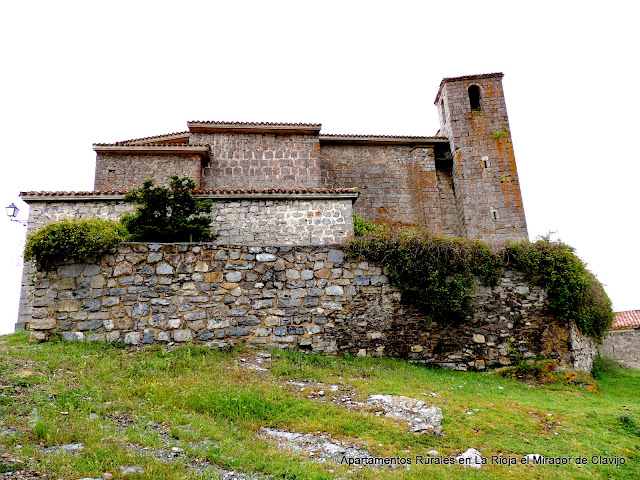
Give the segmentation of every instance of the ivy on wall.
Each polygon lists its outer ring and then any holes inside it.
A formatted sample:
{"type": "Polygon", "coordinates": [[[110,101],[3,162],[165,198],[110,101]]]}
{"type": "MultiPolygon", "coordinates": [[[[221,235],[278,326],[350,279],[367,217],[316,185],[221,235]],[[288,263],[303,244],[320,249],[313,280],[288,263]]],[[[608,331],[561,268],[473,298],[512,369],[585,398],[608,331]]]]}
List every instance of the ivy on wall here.
{"type": "Polygon", "coordinates": [[[508,268],[523,271],[531,283],[546,289],[551,310],[564,322],[574,320],[582,333],[601,340],[614,319],[611,303],[601,284],[576,255],[573,248],[559,241],[553,241],[545,237],[533,243],[527,241],[512,243],[496,251],[485,243],[475,240],[439,237],[415,229],[402,231],[380,226],[376,227],[364,220],[353,221],[356,228],[355,235],[347,247],[349,256],[364,256],[388,268],[391,281],[401,290],[404,299],[424,312],[427,322],[434,321],[442,325],[460,324],[471,313],[469,299],[475,287],[474,277],[478,277],[484,285],[496,286],[503,271],[508,268]]]}
{"type": "Polygon", "coordinates": [[[527,242],[512,243],[507,245],[505,255],[506,263],[509,267],[523,271],[530,282],[546,289],[549,299],[549,307],[564,321],[574,320],[583,333],[601,340],[613,321],[614,315],[611,302],[602,285],[575,253],[574,248],[558,241],[553,241],[547,236],[533,243],[527,242]]]}

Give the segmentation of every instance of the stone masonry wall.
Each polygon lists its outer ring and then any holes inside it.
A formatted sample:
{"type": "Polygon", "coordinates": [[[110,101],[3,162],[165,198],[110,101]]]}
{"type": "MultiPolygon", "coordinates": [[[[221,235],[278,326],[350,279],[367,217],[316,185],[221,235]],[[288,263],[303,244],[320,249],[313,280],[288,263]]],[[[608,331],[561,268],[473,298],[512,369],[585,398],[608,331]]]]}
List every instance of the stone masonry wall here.
{"type": "Polygon", "coordinates": [[[420,314],[411,307],[402,304],[399,292],[390,284],[383,268],[361,259],[347,259],[340,249],[319,247],[223,247],[210,244],[124,244],[117,245],[114,253],[90,263],[61,265],[55,270],[33,274],[29,296],[31,314],[26,324],[34,340],[45,340],[55,333],[68,340],[122,342],[130,344],[201,342],[216,348],[242,344],[271,348],[297,348],[332,354],[349,351],[362,356],[396,356],[419,362],[457,369],[480,369],[509,364],[508,350],[515,347],[525,359],[541,354],[557,358],[563,363],[589,368],[589,356],[595,349],[570,326],[560,324],[547,313],[545,291],[527,285],[520,274],[507,271],[498,287],[479,287],[473,299],[476,313],[458,328],[444,328],[435,324],[425,326],[420,314]]]}
{"type": "Polygon", "coordinates": [[[253,245],[318,245],[337,244],[347,240],[353,232],[352,199],[311,200],[258,200],[216,201],[212,210],[212,215],[215,221],[213,229],[221,236],[214,242],[218,244],[253,245]]]}
{"type": "Polygon", "coordinates": [[[202,189],[208,190],[219,189],[296,189],[319,188],[321,184],[318,164],[319,144],[317,135],[289,135],[237,133],[230,134],[220,133],[197,133],[191,132],[190,143],[196,145],[209,145],[211,152],[211,164],[203,170],[202,189]]]}
{"type": "Polygon", "coordinates": [[[640,369],[640,328],[630,329],[613,330],[609,331],[604,340],[600,350],[602,354],[629,367],[640,369]]]}
{"type": "Polygon", "coordinates": [[[328,145],[322,145],[320,152],[320,163],[323,185],[328,188],[359,188],[360,196],[354,205],[354,211],[360,216],[370,221],[388,223],[418,224],[418,219],[410,179],[412,168],[410,160],[412,147],[406,146],[328,145]]]}
{"type": "MultiPolygon", "coordinates": [[[[299,245],[337,244],[346,241],[353,232],[352,199],[326,196],[319,198],[288,198],[218,199],[214,200],[211,214],[214,219],[211,230],[220,235],[214,244],[265,245],[274,244],[294,246],[299,245]]],[[[28,228],[29,233],[51,222],[66,218],[87,218],[94,217],[117,220],[125,213],[135,210],[135,205],[116,199],[107,200],[87,199],[88,200],[44,201],[28,200],[30,204],[30,214],[28,228]]],[[[29,300],[31,293],[31,279],[35,271],[32,264],[25,263],[23,271],[20,303],[17,328],[29,320],[32,308],[29,300]]]]}
{"type": "Polygon", "coordinates": [[[453,177],[459,212],[464,222],[465,236],[494,243],[510,239],[527,238],[527,231],[503,89],[501,73],[485,75],[464,77],[443,81],[437,100],[442,133],[449,138],[453,160],[453,177]],[[469,95],[469,87],[476,85],[480,91],[480,108],[472,111],[469,95]]]}
{"type": "Polygon", "coordinates": [[[168,185],[168,175],[175,175],[192,178],[196,182],[197,188],[201,186],[201,177],[202,161],[200,155],[142,155],[98,153],[96,161],[95,180],[95,190],[109,191],[120,190],[129,190],[141,186],[144,180],[150,178],[160,185],[168,185]]]}

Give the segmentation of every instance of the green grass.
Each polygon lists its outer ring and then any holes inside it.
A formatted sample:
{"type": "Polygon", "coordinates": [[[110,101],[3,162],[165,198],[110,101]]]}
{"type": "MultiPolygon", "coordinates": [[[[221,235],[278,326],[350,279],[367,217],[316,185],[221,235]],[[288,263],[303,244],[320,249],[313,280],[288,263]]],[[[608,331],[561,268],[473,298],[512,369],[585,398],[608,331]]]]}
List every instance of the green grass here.
{"type": "Polygon", "coordinates": [[[530,479],[637,478],[640,449],[640,372],[601,364],[597,381],[600,394],[564,382],[537,387],[485,373],[433,370],[397,360],[309,355],[299,352],[275,353],[269,373],[248,369],[241,358],[251,358],[252,351],[212,352],[194,344],[169,351],[157,346],[142,351],[101,344],[29,343],[24,332],[0,338],[0,432],[7,428],[11,433],[0,434],[0,444],[30,468],[55,478],[99,477],[106,471],[121,479],[121,466],[141,465],[146,473],[126,478],[212,478],[210,474],[189,468],[188,462],[208,462],[224,469],[271,475],[277,479],[450,479],[530,479]],[[412,458],[411,469],[351,469],[331,462],[318,463],[282,449],[258,435],[261,427],[330,435],[339,440],[362,444],[375,456],[412,458]],[[406,425],[371,413],[346,409],[329,401],[333,396],[346,393],[360,402],[370,394],[396,394],[426,400],[443,409],[445,437],[417,436],[407,432],[406,425]],[[455,456],[471,447],[476,448],[490,461],[492,456],[521,458],[530,453],[572,458],[571,465],[488,465],[477,471],[454,465],[415,465],[415,458],[435,449],[443,456],[455,456]],[[173,447],[182,447],[187,456],[175,462],[163,462],[150,455],[140,456],[140,450],[169,450],[173,447]],[[303,391],[287,382],[291,380],[341,385],[339,393],[324,387],[326,395],[320,399],[308,398],[310,392],[323,387],[311,384],[303,391]],[[82,442],[86,447],[79,453],[44,453],[43,447],[82,442]],[[625,459],[625,465],[592,464],[592,456],[625,459]],[[575,466],[576,456],[587,457],[587,465],[575,466]]]}

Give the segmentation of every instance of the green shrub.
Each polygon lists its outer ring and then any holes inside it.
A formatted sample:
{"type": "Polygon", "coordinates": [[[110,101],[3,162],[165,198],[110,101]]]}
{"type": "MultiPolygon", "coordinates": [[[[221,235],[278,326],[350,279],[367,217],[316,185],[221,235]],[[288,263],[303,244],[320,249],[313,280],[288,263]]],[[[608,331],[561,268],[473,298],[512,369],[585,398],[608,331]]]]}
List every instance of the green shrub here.
{"type": "Polygon", "coordinates": [[[90,219],[65,219],[48,224],[28,236],[24,252],[25,261],[35,260],[40,267],[47,268],[59,262],[75,260],[82,261],[90,257],[99,257],[106,253],[117,243],[128,239],[127,231],[121,223],[115,221],[94,218],[90,219]]]}
{"type": "Polygon", "coordinates": [[[492,252],[488,246],[477,241],[439,237],[415,230],[403,231],[386,229],[371,235],[354,238],[347,247],[347,252],[352,256],[363,255],[372,260],[382,264],[389,270],[391,281],[401,290],[404,300],[417,306],[426,316],[427,322],[434,321],[446,325],[460,322],[470,313],[469,296],[473,289],[473,276],[480,276],[486,284],[493,285],[499,280],[502,263],[500,257],[492,252]]]}
{"type": "Polygon", "coordinates": [[[387,224],[378,224],[365,220],[364,218],[360,217],[354,212],[353,214],[354,232],[354,236],[360,236],[372,234],[383,231],[387,228],[387,224]]]}
{"type": "Polygon", "coordinates": [[[504,251],[495,252],[485,243],[466,239],[437,237],[417,230],[394,230],[387,227],[354,237],[346,249],[350,256],[364,256],[385,266],[389,271],[391,281],[401,290],[404,300],[416,306],[425,314],[427,322],[434,321],[444,325],[460,323],[470,312],[469,297],[474,287],[474,276],[480,277],[485,285],[497,285],[503,270],[507,268],[523,271],[529,282],[546,289],[551,310],[564,322],[573,320],[582,333],[601,340],[613,319],[611,303],[602,285],[575,254],[572,247],[544,238],[534,243],[528,241],[509,244],[504,251]]]}
{"type": "Polygon", "coordinates": [[[210,226],[213,220],[210,216],[200,215],[211,210],[212,200],[196,200],[190,192],[195,188],[195,182],[189,178],[172,175],[169,187],[155,185],[154,181],[150,179],[145,180],[142,187],[132,190],[125,195],[125,201],[139,204],[137,211],[123,216],[122,221],[130,233],[133,241],[179,242],[211,241],[219,236],[211,233],[210,226]]]}
{"type": "Polygon", "coordinates": [[[530,282],[546,289],[549,299],[549,307],[564,321],[574,320],[582,333],[602,340],[614,317],[611,302],[602,285],[575,254],[573,248],[559,241],[553,241],[547,236],[533,243],[526,241],[508,244],[506,248],[506,259],[508,266],[524,272],[530,282]]]}

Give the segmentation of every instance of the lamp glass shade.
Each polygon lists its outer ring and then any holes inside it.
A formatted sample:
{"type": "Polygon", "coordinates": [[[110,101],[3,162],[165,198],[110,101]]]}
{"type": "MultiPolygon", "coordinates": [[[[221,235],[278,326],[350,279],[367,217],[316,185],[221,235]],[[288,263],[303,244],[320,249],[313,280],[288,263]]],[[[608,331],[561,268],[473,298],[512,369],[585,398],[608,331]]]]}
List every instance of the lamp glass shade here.
{"type": "Polygon", "coordinates": [[[13,202],[12,204],[6,207],[6,212],[7,216],[11,218],[15,218],[17,215],[19,211],[19,209],[13,202]]]}

